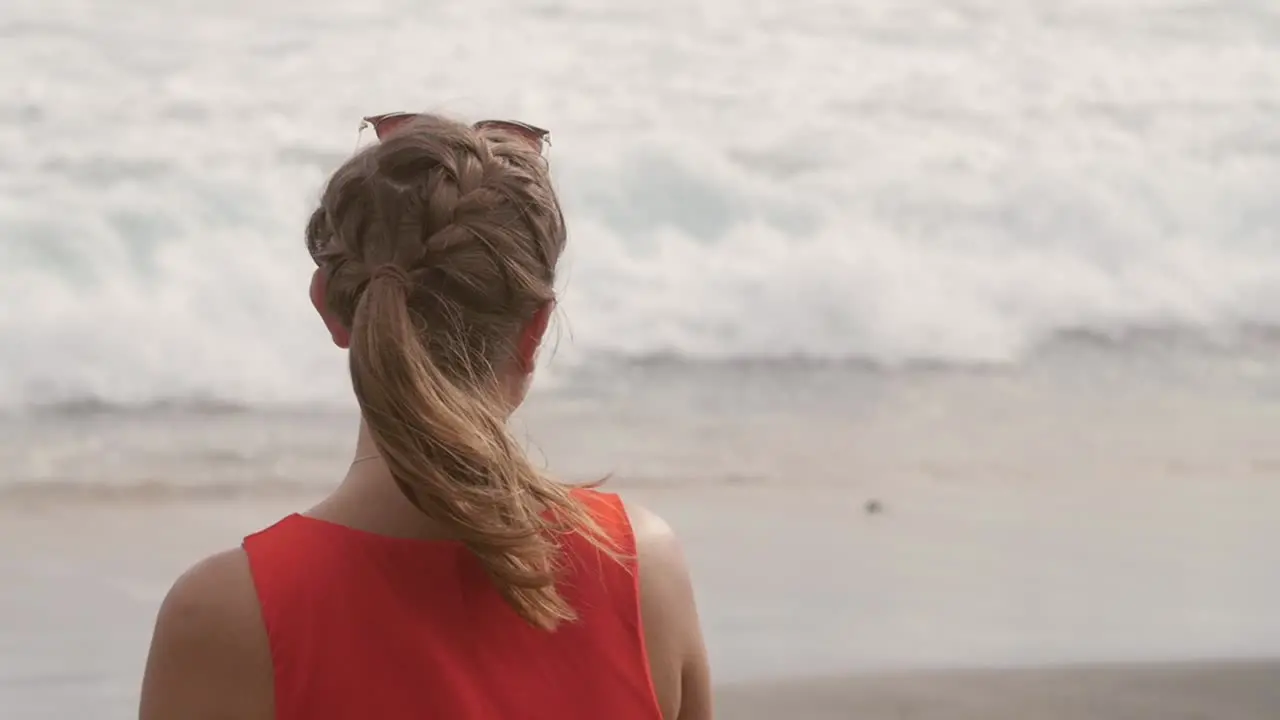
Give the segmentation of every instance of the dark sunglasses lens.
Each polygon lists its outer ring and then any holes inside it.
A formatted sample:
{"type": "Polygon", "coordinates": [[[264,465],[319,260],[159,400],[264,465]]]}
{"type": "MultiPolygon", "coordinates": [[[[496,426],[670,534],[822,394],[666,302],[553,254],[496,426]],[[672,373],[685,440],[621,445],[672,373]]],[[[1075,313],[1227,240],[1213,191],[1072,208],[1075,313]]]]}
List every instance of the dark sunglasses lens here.
{"type": "Polygon", "coordinates": [[[509,121],[483,121],[476,124],[476,129],[494,129],[514,135],[527,143],[538,152],[542,152],[545,140],[549,133],[545,130],[521,123],[509,121]]]}
{"type": "Polygon", "coordinates": [[[415,114],[405,113],[394,113],[390,114],[365,118],[366,121],[373,127],[376,137],[380,140],[384,139],[397,128],[402,126],[415,117],[415,114]]]}

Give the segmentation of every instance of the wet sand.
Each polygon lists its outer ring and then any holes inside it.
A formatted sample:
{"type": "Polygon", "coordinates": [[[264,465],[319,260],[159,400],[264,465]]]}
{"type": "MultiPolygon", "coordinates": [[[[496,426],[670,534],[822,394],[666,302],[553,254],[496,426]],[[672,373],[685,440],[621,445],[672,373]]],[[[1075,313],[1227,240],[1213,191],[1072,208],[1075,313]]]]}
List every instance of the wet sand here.
{"type": "MultiPolygon", "coordinates": [[[[1138,555],[1115,540],[1104,517],[1094,518],[1092,543],[1076,531],[1070,543],[1043,523],[1047,509],[1012,506],[997,514],[995,495],[986,495],[985,533],[936,509],[959,502],[955,495],[897,493],[878,517],[867,517],[853,492],[743,488],[632,490],[623,493],[658,509],[681,530],[694,570],[719,691],[719,718],[845,718],[1115,720],[1280,718],[1280,663],[1164,664],[1190,657],[1268,657],[1272,640],[1273,585],[1245,572],[1241,544],[1190,532],[1188,525],[1138,555]],[[999,671],[923,671],[918,668],[963,666],[1060,668],[999,671]],[[1079,670],[1070,666],[1106,660],[1114,664],[1079,670]],[[1224,574],[1224,564],[1235,556],[1242,566],[1224,574]],[[772,582],[761,582],[761,568],[771,568],[772,582]]],[[[136,717],[136,693],[155,610],[172,579],[190,563],[314,499],[303,496],[177,500],[163,494],[153,497],[102,497],[75,501],[9,497],[0,510],[0,679],[0,717],[17,720],[90,716],[110,719],[136,717]]],[[[1241,503],[1231,515],[1237,527],[1262,527],[1262,510],[1252,520],[1241,503]]]]}
{"type": "MultiPolygon", "coordinates": [[[[840,393],[839,377],[805,377],[803,384],[743,395],[704,376],[672,389],[662,376],[607,404],[552,403],[527,418],[531,437],[557,475],[578,479],[616,472],[608,487],[656,510],[678,530],[690,561],[721,700],[720,718],[1019,718],[1176,719],[1280,718],[1276,665],[1165,665],[1190,659],[1280,658],[1280,576],[1269,550],[1280,545],[1277,406],[1236,394],[1195,394],[1169,382],[1144,385],[1124,375],[1124,392],[1086,393],[1009,377],[861,379],[840,393]],[[1096,669],[933,672],[925,668],[1070,668],[1086,664],[1096,669]]],[[[349,460],[351,419],[313,415],[141,415],[0,422],[0,458],[10,476],[0,477],[0,719],[136,717],[138,685],[156,608],[175,577],[193,562],[316,500],[349,460]]]]}
{"type": "Polygon", "coordinates": [[[717,717],[732,720],[799,718],[807,720],[1113,720],[1272,720],[1280,716],[1280,661],[1134,665],[1008,670],[918,672],[890,675],[798,680],[721,686],[717,695],[717,717]]]}

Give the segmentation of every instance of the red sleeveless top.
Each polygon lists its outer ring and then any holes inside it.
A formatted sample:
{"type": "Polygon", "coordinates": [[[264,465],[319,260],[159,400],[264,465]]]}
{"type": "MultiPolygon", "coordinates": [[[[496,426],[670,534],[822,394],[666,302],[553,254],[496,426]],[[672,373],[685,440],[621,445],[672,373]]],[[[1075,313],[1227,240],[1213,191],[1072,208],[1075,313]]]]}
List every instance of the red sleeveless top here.
{"type": "MultiPolygon", "coordinates": [[[[633,559],[621,563],[601,553],[576,534],[565,539],[566,569],[560,589],[579,617],[550,633],[531,627],[504,602],[474,556],[459,543],[386,537],[295,514],[244,540],[267,632],[274,666],[275,717],[281,720],[534,720],[662,720],[648,670],[639,606],[638,579],[633,559]]],[[[624,556],[634,558],[635,539],[621,501],[614,495],[584,490],[580,496],[616,540],[624,556]]]]}

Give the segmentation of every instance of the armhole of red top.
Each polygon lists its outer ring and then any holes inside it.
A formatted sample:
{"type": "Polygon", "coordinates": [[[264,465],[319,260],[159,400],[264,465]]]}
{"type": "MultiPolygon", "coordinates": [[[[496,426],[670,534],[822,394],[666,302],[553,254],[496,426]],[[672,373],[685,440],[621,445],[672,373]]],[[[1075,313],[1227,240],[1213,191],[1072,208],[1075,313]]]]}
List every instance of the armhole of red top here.
{"type": "Polygon", "coordinates": [[[640,578],[641,569],[637,539],[625,503],[618,494],[595,491],[590,491],[607,510],[609,522],[605,529],[619,546],[621,564],[630,579],[630,594],[635,612],[635,632],[645,684],[655,718],[662,718],[663,714],[653,678],[646,637],[640,578]]]}
{"type": "Polygon", "coordinates": [[[282,670],[278,639],[280,634],[276,615],[273,611],[274,603],[270,602],[272,566],[277,564],[276,548],[281,541],[278,537],[271,537],[282,532],[280,527],[292,518],[284,518],[271,526],[243,538],[241,547],[247,557],[250,576],[257,599],[270,654],[272,670],[274,717],[287,717],[282,710],[282,670]]]}

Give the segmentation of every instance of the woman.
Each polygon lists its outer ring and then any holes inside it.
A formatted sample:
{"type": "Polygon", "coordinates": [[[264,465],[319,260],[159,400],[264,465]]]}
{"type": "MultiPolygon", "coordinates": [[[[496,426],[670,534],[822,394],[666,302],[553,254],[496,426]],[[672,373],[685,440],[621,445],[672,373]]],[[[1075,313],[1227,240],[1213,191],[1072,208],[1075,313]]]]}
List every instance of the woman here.
{"type": "Polygon", "coordinates": [[[711,717],[708,668],[686,566],[671,530],[655,516],[612,495],[553,482],[534,468],[505,429],[506,418],[525,396],[554,301],[554,268],[566,242],[563,219],[540,149],[547,133],[520,123],[488,122],[467,126],[434,116],[397,114],[369,118],[380,140],[345,163],[332,177],[307,227],[307,244],[317,264],[310,297],[336,345],[347,350],[362,421],[354,458],[343,482],[325,500],[194,566],[175,583],[160,609],[143,684],[141,720],[259,719],[310,720],[472,719],[701,720],[711,717]]]}

